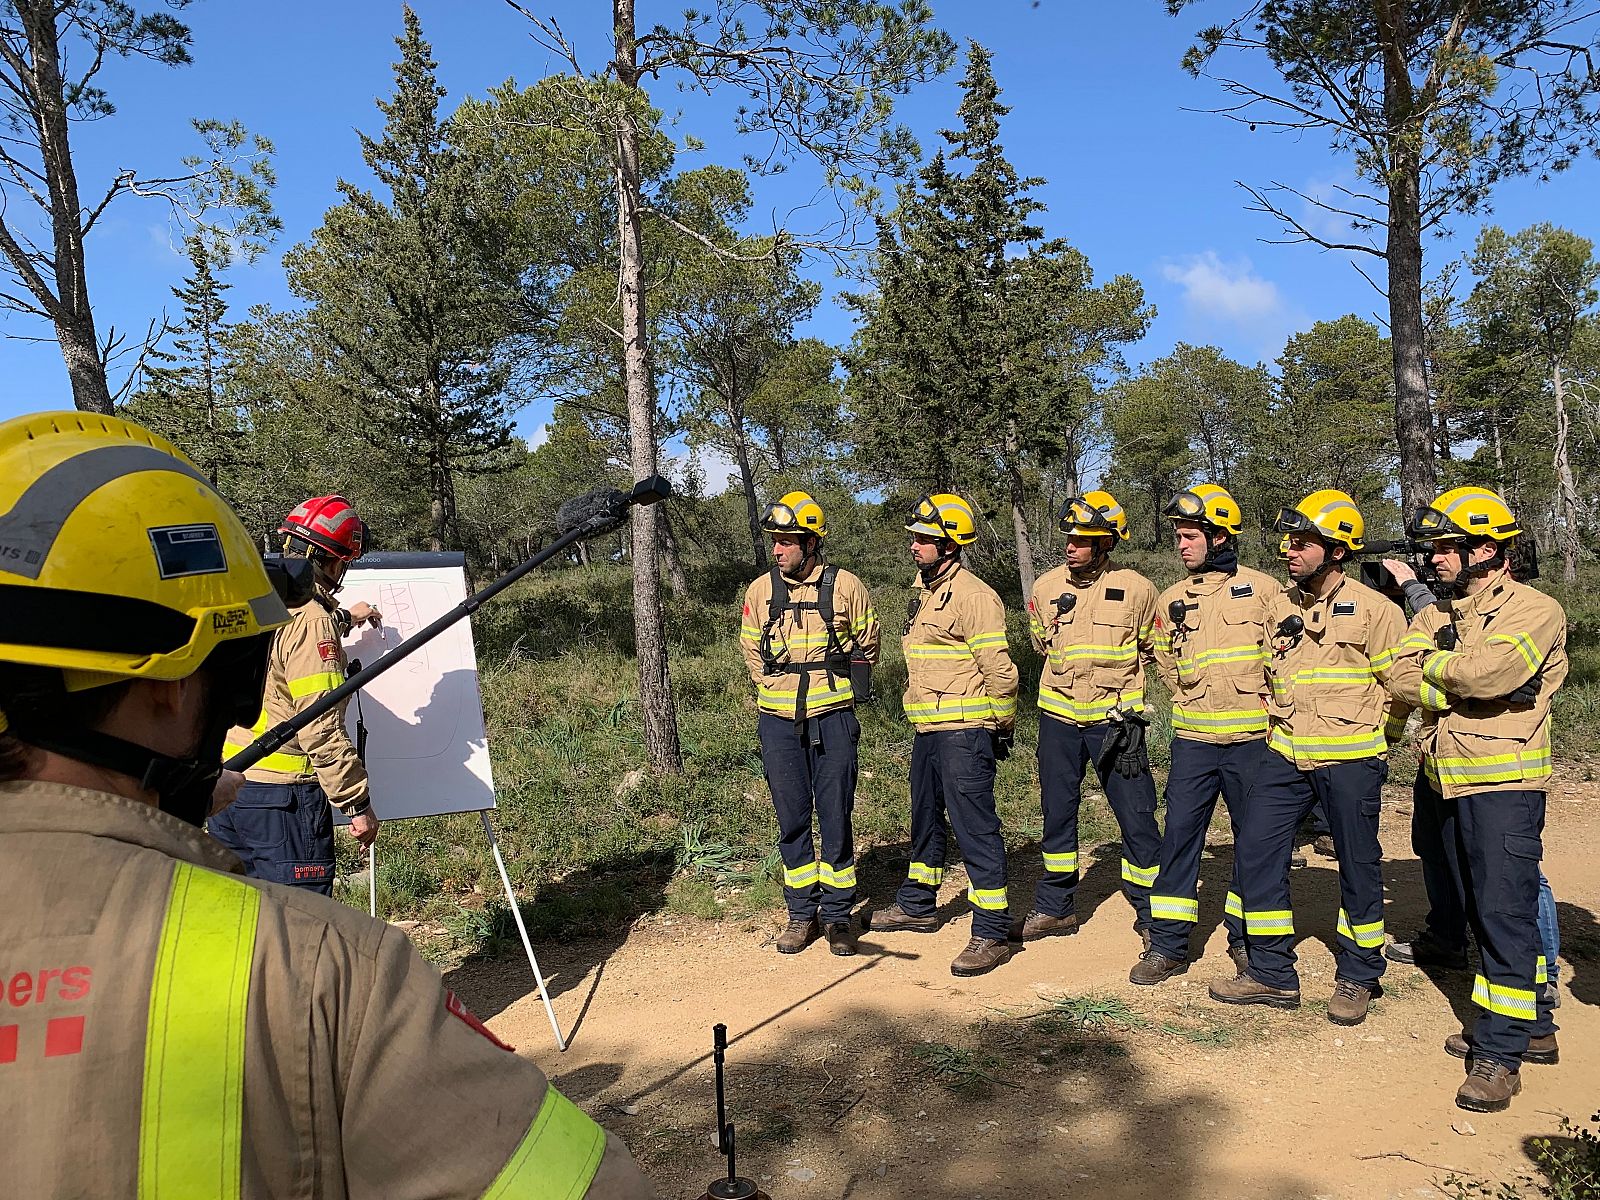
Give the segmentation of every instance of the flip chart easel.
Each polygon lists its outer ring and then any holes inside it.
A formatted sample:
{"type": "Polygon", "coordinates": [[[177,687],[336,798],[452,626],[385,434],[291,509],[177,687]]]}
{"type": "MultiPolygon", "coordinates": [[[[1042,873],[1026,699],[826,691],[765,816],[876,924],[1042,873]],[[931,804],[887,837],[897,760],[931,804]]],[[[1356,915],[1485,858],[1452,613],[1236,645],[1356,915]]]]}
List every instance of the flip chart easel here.
{"type": "MultiPolygon", "coordinates": [[[[345,711],[351,737],[356,741],[358,712],[366,727],[366,760],[376,814],[381,821],[477,812],[559,1050],[568,1049],[507,873],[490,814],[496,807],[470,621],[462,620],[366,687],[345,711]]],[[[461,602],[467,595],[462,553],[397,553],[377,552],[353,562],[345,577],[340,599],[346,606],[362,600],[381,612],[382,625],[355,629],[345,640],[346,655],[369,666],[414,633],[461,602]]],[[[368,852],[369,912],[376,917],[376,843],[368,852]]]]}

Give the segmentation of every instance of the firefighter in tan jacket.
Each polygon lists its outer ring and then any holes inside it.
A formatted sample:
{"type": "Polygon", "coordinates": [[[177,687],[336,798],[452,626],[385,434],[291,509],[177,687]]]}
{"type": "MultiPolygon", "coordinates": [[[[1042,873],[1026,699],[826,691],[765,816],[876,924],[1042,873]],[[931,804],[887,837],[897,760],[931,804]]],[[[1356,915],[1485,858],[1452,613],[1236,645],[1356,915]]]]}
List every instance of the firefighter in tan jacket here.
{"type": "Polygon", "coordinates": [[[0,631],[0,943],[11,1005],[0,1009],[0,1110],[7,1194],[22,1196],[238,1197],[242,1200],[515,1196],[651,1196],[625,1150],[473,1019],[397,930],[317,894],[242,877],[238,860],[203,833],[228,725],[258,711],[272,631],[290,620],[244,528],[200,472],[164,440],[119,419],[75,413],[20,417],[0,426],[0,545],[0,585],[10,597],[0,631]]]}
{"type": "Polygon", "coordinates": [[[1336,1024],[1355,1025],[1364,1020],[1384,969],[1383,889],[1378,824],[1388,745],[1403,732],[1407,708],[1391,700],[1384,687],[1405,624],[1399,609],[1382,594],[1344,575],[1343,564],[1363,547],[1364,521],[1348,494],[1328,488],[1314,493],[1278,515],[1276,529],[1288,537],[1289,586],[1273,596],[1271,610],[1269,737],[1236,839],[1237,876],[1248,954],[1246,970],[1212,983],[1210,996],[1224,1003],[1296,1008],[1300,1002],[1289,878],[1295,831],[1318,798],[1325,800],[1337,850],[1341,903],[1336,925],[1336,977],[1327,1017],[1336,1024]]]}
{"type": "MultiPolygon", "coordinates": [[[[367,773],[345,726],[345,703],[327,712],[249,770],[233,804],[209,822],[209,833],[244,861],[247,875],[307,887],[331,896],[335,870],[332,806],[349,818],[351,832],[364,848],[377,837],[378,819],[372,809],[367,773]]],[[[290,624],[276,635],[270,659],[263,707],[252,727],[231,730],[224,754],[231,757],[266,731],[296,715],[344,681],[348,665],[342,641],[353,615],[340,609],[334,599],[347,568],[363,551],[365,526],[349,502],[335,495],[310,499],[293,509],[280,528],[285,553],[308,558],[312,566],[316,594],[292,611],[290,624]]],[[[378,619],[367,605],[352,606],[356,621],[378,619]]]]}
{"type": "Polygon", "coordinates": [[[1004,838],[994,799],[995,762],[1008,754],[1014,732],[1019,676],[1008,650],[1004,608],[997,594],[962,565],[961,548],[977,540],[976,523],[970,503],[955,494],[939,493],[921,499],[906,527],[919,574],[903,640],[908,679],[902,706],[915,731],[911,760],[912,862],[894,903],[870,915],[871,930],[933,932],[938,928],[937,897],[946,858],[946,815],[965,859],[972,912],[972,937],[950,968],[956,976],[975,976],[996,968],[1011,956],[1004,838]]]}
{"type": "MultiPolygon", "coordinates": [[[[1521,528],[1501,497],[1485,489],[1465,486],[1448,492],[1413,515],[1407,534],[1426,544],[1444,597],[1419,611],[1401,645],[1388,685],[1399,699],[1422,709],[1421,774],[1415,791],[1414,834],[1419,846],[1437,845],[1442,862],[1425,863],[1430,906],[1428,930],[1470,922],[1482,959],[1472,998],[1482,1011],[1474,1027],[1448,1039],[1446,1050],[1469,1061],[1469,1074],[1457,1093],[1457,1105],[1475,1111],[1502,1111],[1521,1087],[1521,1063],[1554,1063],[1559,1056],[1536,914],[1547,782],[1551,772],[1550,707],[1568,672],[1565,613],[1555,600],[1510,577],[1505,554],[1521,528]]],[[[1449,932],[1432,934],[1435,944],[1450,941],[1449,932]]]]}
{"type": "MultiPolygon", "coordinates": [[[[1203,483],[1177,494],[1164,510],[1173,523],[1176,548],[1189,575],[1159,596],[1156,606],[1155,659],[1172,696],[1171,764],[1165,787],[1166,811],[1159,872],[1151,894],[1151,945],[1129,974],[1133,984],[1154,985],[1185,969],[1191,959],[1190,934],[1199,920],[1198,879],[1206,835],[1219,793],[1225,800],[1236,846],[1249,791],[1265,751],[1268,728],[1266,705],[1270,606],[1283,587],[1276,579],[1238,563],[1237,539],[1242,529],[1242,510],[1233,496],[1217,484],[1203,483]]],[[[1247,967],[1237,857],[1223,911],[1230,956],[1239,972],[1247,967]]]]}
{"type": "Polygon", "coordinates": [[[1027,605],[1031,638],[1044,659],[1039,691],[1040,724],[1038,750],[1043,826],[1042,848],[1044,871],[1036,886],[1032,908],[1020,927],[1023,940],[1076,933],[1075,895],[1080,880],[1078,835],[1082,780],[1093,763],[1122,835],[1121,879],[1123,892],[1135,913],[1134,929],[1148,938],[1150,888],[1157,875],[1161,834],[1156,818],[1156,794],[1145,742],[1144,663],[1151,653],[1156,590],[1143,576],[1110,560],[1117,543],[1128,538],[1128,521],[1120,504],[1106,491],[1093,491],[1068,499],[1058,514],[1058,526],[1066,536],[1065,562],[1037,579],[1027,605]]]}
{"type": "Polygon", "coordinates": [[[856,879],[852,823],[860,726],[853,707],[869,697],[871,667],[878,659],[879,625],[868,591],[856,576],[822,560],[826,526],[822,507],[806,492],[790,492],[765,511],[761,526],[772,538],[773,568],[750,584],[744,597],[740,642],[758,699],[758,729],[765,775],[777,815],[788,925],[776,942],[779,953],[798,953],[819,935],[819,920],[834,955],[854,955],[857,939],[852,924],[856,879]],[[813,846],[813,812],[820,832],[821,860],[813,846]]]}

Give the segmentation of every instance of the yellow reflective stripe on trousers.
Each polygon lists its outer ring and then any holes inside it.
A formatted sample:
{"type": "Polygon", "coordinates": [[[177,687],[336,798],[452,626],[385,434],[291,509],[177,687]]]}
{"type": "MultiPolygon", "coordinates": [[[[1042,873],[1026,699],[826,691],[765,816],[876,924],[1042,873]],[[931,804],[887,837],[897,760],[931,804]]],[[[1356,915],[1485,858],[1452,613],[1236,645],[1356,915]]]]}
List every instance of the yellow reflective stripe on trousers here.
{"type": "MultiPolygon", "coordinates": [[[[288,774],[307,775],[313,773],[308,756],[275,752],[264,756],[249,769],[254,770],[265,770],[288,774]]],[[[225,743],[223,756],[224,761],[245,750],[246,746],[229,742],[225,743]]]]}
{"type": "Polygon", "coordinates": [[[1336,933],[1345,937],[1360,947],[1369,949],[1380,947],[1384,944],[1384,923],[1381,918],[1371,923],[1352,925],[1349,921],[1346,912],[1342,907],[1339,911],[1336,927],[1336,933]]]}
{"type": "Polygon", "coordinates": [[[852,889],[857,885],[855,865],[843,868],[837,868],[830,864],[823,862],[818,865],[820,880],[823,886],[838,889],[852,889]]]}
{"type": "Polygon", "coordinates": [[[1043,863],[1046,871],[1052,873],[1076,873],[1079,869],[1079,855],[1077,851],[1060,853],[1042,852],[1043,863]]]}
{"type": "Polygon", "coordinates": [[[526,1135],[484,1195],[483,1200],[576,1200],[588,1191],[605,1151],[605,1135],[602,1129],[552,1086],[547,1088],[545,1098],[526,1135]]]}
{"type": "Polygon", "coordinates": [[[1516,989],[1490,983],[1483,975],[1477,975],[1475,980],[1472,998],[1475,1003],[1493,1013],[1515,1019],[1532,1020],[1537,1019],[1537,1006],[1535,994],[1531,989],[1516,989]]]}
{"type": "Polygon", "coordinates": [[[1242,913],[1247,933],[1252,936],[1288,936],[1294,933],[1292,910],[1266,910],[1257,912],[1246,911],[1242,913]]]}
{"type": "Polygon", "coordinates": [[[1242,920],[1244,916],[1241,897],[1235,892],[1230,890],[1226,895],[1225,906],[1225,914],[1242,920]]]}
{"type": "Polygon", "coordinates": [[[1121,861],[1121,875],[1123,880],[1138,886],[1153,887],[1159,873],[1159,864],[1146,868],[1140,867],[1123,857],[1121,861]]]}
{"type": "Polygon", "coordinates": [[[164,1200],[200,1196],[236,1200],[241,1190],[242,1109],[247,1001],[261,895],[256,888],[224,875],[181,862],[174,871],[151,987],[141,1105],[138,1197],[142,1200],[164,1200]]]}
{"type": "Polygon", "coordinates": [[[1537,956],[1535,974],[1535,983],[1539,985],[1544,985],[1549,982],[1548,971],[1548,963],[1545,955],[1541,954],[1537,956]]]}
{"type": "Polygon", "coordinates": [[[791,888],[804,888],[818,882],[820,875],[819,864],[814,861],[797,868],[784,868],[784,885],[791,888]]]}
{"type": "Polygon", "coordinates": [[[998,889],[980,889],[973,887],[969,887],[968,896],[969,901],[977,907],[991,911],[998,911],[1006,909],[1008,905],[1007,889],[1003,887],[998,889]]]}
{"type": "Polygon", "coordinates": [[[1153,918],[1198,923],[1198,900],[1194,898],[1152,895],[1150,899],[1150,914],[1153,918]]]}
{"type": "Polygon", "coordinates": [[[913,862],[909,864],[908,879],[912,881],[936,887],[941,884],[944,876],[944,868],[931,866],[920,862],[913,862]]]}

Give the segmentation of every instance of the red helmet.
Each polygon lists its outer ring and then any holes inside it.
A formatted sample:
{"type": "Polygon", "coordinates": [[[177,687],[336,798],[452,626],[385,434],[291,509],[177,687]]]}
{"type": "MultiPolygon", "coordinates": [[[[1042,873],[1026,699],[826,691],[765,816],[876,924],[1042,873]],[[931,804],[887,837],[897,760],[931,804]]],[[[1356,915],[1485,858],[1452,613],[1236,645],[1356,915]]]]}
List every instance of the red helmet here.
{"type": "Polygon", "coordinates": [[[278,532],[301,540],[346,562],[361,558],[365,540],[366,526],[346,499],[338,494],[311,498],[297,506],[285,519],[278,532]]]}

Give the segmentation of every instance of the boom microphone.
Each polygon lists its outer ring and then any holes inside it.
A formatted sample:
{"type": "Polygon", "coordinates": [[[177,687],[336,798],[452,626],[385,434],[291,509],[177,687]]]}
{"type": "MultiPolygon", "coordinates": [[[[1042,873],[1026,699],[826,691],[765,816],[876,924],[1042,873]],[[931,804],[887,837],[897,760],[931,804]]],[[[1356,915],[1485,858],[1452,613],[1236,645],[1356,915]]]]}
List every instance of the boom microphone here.
{"type": "Polygon", "coordinates": [[[556,518],[558,533],[566,534],[594,518],[606,518],[593,530],[596,535],[609,533],[621,527],[627,518],[629,497],[618,489],[601,486],[563,502],[557,511],[556,518]]]}

